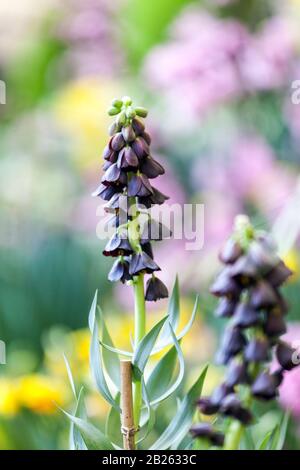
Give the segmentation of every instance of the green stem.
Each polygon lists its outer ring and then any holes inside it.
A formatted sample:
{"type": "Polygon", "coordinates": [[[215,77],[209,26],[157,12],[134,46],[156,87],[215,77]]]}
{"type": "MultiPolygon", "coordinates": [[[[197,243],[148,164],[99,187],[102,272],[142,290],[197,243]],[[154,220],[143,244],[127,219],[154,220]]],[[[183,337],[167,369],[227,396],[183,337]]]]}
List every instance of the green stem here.
{"type": "Polygon", "coordinates": [[[235,450],[239,449],[240,442],[243,435],[244,430],[244,426],[238,421],[234,420],[230,425],[228,432],[226,434],[225,442],[224,446],[224,450],[235,450]]]}
{"type": "MultiPolygon", "coordinates": [[[[134,344],[136,349],[138,344],[145,335],[146,329],[146,322],[144,290],[144,276],[145,275],[141,274],[135,278],[134,285],[135,312],[135,316],[134,318],[135,322],[134,327],[134,344]]],[[[140,426],[139,425],[140,416],[142,404],[142,384],[140,379],[135,379],[133,385],[133,400],[134,422],[136,427],[140,426]]]]}

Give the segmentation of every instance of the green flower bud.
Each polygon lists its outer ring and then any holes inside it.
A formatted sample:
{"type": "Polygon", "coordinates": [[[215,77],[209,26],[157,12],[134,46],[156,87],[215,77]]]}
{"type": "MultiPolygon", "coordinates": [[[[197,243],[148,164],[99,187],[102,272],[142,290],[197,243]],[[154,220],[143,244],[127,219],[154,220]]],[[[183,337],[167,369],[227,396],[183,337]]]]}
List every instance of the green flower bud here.
{"type": "Polygon", "coordinates": [[[147,117],[148,113],[148,110],[146,108],[142,107],[135,107],[135,109],[136,115],[143,118],[147,117]]]}
{"type": "Polygon", "coordinates": [[[119,109],[113,106],[108,109],[108,114],[111,116],[117,115],[120,111],[119,109]]]}
{"type": "Polygon", "coordinates": [[[118,99],[114,99],[112,102],[112,106],[119,109],[122,107],[123,103],[122,101],[118,99]]]}
{"type": "Polygon", "coordinates": [[[123,111],[122,111],[117,118],[117,122],[118,126],[122,126],[126,124],[126,113],[123,111]]]}

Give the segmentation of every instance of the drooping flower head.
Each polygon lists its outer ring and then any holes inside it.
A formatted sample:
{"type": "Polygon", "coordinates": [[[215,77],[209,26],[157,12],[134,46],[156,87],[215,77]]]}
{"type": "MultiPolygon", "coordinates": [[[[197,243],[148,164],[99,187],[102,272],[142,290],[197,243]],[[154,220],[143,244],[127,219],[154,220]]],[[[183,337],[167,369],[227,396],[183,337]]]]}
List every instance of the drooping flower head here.
{"type": "Polygon", "coordinates": [[[154,260],[151,244],[152,239],[158,240],[162,238],[162,227],[153,221],[147,211],[154,204],[163,204],[168,197],[152,186],[151,181],[160,175],[164,174],[164,167],[151,156],[151,138],[145,129],[145,125],[141,118],[145,118],[148,113],[144,107],[134,107],[130,97],[125,96],[121,100],[115,99],[108,111],[109,116],[116,116],[109,129],[110,139],[103,152],[104,163],[103,168],[104,172],[99,186],[93,194],[99,196],[107,202],[105,210],[113,215],[115,232],[106,245],[103,254],[117,258],[108,276],[110,281],[130,281],[140,274],[150,274],[151,278],[147,282],[145,300],[154,301],[168,296],[168,291],[166,287],[154,274],[161,269],[154,260]]]}
{"type": "MultiPolygon", "coordinates": [[[[286,323],[287,305],[279,289],[292,273],[278,256],[273,241],[265,232],[256,231],[246,216],[237,216],[234,233],[221,250],[219,257],[224,266],[211,287],[211,293],[220,299],[216,312],[217,316],[229,318],[229,324],[225,330],[217,355],[217,362],[228,366],[224,382],[216,389],[210,397],[201,397],[198,403],[201,412],[208,415],[218,413],[222,417],[230,417],[245,426],[253,421],[250,406],[251,399],[271,400],[278,396],[278,389],[286,372],[298,365],[294,358],[295,350],[279,338],[286,332],[286,323]],[[275,351],[279,366],[275,371],[271,371],[270,362],[275,351]]],[[[195,428],[191,433],[196,436],[204,435],[203,428],[199,434],[195,428]]],[[[211,429],[205,433],[208,440],[213,433],[211,429]]]]}

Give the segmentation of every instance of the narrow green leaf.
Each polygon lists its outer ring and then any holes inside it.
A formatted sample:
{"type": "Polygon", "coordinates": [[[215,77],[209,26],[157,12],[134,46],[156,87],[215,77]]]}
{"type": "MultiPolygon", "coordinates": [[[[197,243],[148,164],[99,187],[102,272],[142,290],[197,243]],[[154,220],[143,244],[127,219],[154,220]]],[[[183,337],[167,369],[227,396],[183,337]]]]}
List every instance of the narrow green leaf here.
{"type": "MultiPolygon", "coordinates": [[[[197,296],[195,302],[193,310],[190,319],[186,325],[181,331],[180,333],[176,335],[178,341],[181,339],[188,333],[192,326],[196,316],[199,306],[199,296],[197,296]]],[[[157,345],[154,349],[153,348],[152,354],[159,352],[163,349],[173,343],[171,338],[167,341],[163,341],[165,342],[159,341],[157,345]]]]}
{"type": "MultiPolygon", "coordinates": [[[[118,391],[120,388],[120,362],[118,356],[112,352],[104,348],[102,350],[102,357],[104,366],[106,371],[118,391]]],[[[98,306],[101,325],[101,340],[112,347],[114,347],[111,337],[104,321],[103,315],[100,308],[98,306]]]]}
{"type": "Polygon", "coordinates": [[[69,363],[64,353],[63,356],[67,372],[69,381],[71,386],[72,391],[75,398],[77,401],[77,396],[76,389],[74,381],[73,376],[69,363]]]}
{"type": "Polygon", "coordinates": [[[98,321],[100,321],[99,317],[99,313],[96,308],[97,304],[97,290],[92,304],[89,316],[89,324],[91,331],[92,335],[90,351],[90,364],[98,391],[99,391],[106,400],[109,403],[113,406],[120,412],[120,408],[115,401],[108,387],[105,377],[102,363],[101,350],[99,343],[98,321]]]}
{"type": "MultiPolygon", "coordinates": [[[[73,421],[72,420],[70,423],[70,449],[73,450],[87,450],[87,447],[83,439],[79,429],[74,425],[73,421]]],[[[83,392],[83,388],[82,387],[79,393],[76,407],[74,416],[82,419],[86,419],[86,412],[85,408],[83,392]]]]}
{"type": "Polygon", "coordinates": [[[154,426],[155,422],[155,415],[154,410],[151,405],[150,402],[148,393],[143,377],[142,378],[142,392],[143,400],[145,404],[147,411],[147,417],[145,421],[146,423],[146,428],[143,435],[138,439],[137,443],[139,443],[143,441],[150,433],[154,426]]]}
{"type": "Polygon", "coordinates": [[[72,415],[67,412],[62,410],[67,417],[74,423],[75,427],[79,430],[88,449],[89,450],[114,450],[113,446],[103,433],[92,424],[82,419],[72,415]]]}
{"type": "Polygon", "coordinates": [[[188,432],[192,424],[194,413],[195,415],[195,403],[201,394],[203,385],[208,367],[207,365],[201,373],[198,379],[189,391],[180,404],[178,411],[166,429],[154,444],[150,448],[150,450],[165,450],[170,448],[174,442],[181,442],[188,432]]]}
{"type": "MultiPolygon", "coordinates": [[[[111,407],[110,411],[107,417],[106,424],[106,434],[115,447],[120,448],[124,447],[123,446],[123,440],[121,432],[121,418],[120,413],[114,408],[116,407],[111,407]]],[[[118,405],[120,404],[120,392],[119,392],[116,397],[115,399],[118,405]]]]}
{"type": "Polygon", "coordinates": [[[268,432],[267,432],[260,445],[259,446],[258,450],[270,450],[272,446],[277,432],[278,426],[277,424],[273,429],[268,432]]]}
{"type": "Polygon", "coordinates": [[[276,443],[275,450],[281,450],[283,449],[286,437],[288,426],[290,415],[291,414],[287,411],[283,416],[279,429],[279,435],[276,443]]]}
{"type": "MultiPolygon", "coordinates": [[[[167,314],[168,316],[168,320],[172,327],[175,333],[178,326],[180,313],[180,302],[179,285],[178,276],[176,276],[174,286],[168,304],[167,314]]],[[[170,339],[170,330],[167,324],[162,328],[161,336],[160,340],[162,343],[170,339]]]]}
{"type": "Polygon", "coordinates": [[[166,399],[175,392],[182,382],[183,378],[184,378],[185,366],[183,354],[180,347],[171,324],[168,324],[169,331],[175,345],[170,350],[157,364],[149,378],[147,385],[151,399],[151,405],[154,406],[166,399]],[[179,373],[174,383],[169,387],[175,367],[177,356],[179,363],[179,373]]]}
{"type": "Polygon", "coordinates": [[[244,439],[245,449],[248,450],[255,450],[255,443],[253,439],[253,434],[252,436],[251,428],[246,428],[244,432],[244,439]]]}
{"type": "MultiPolygon", "coordinates": [[[[188,322],[179,334],[175,335],[178,341],[184,337],[190,330],[194,322],[199,306],[199,296],[197,296],[191,316],[188,322]]],[[[100,340],[101,345],[106,349],[119,355],[132,358],[134,354],[133,352],[112,347],[100,340]]],[[[172,338],[169,337],[161,342],[161,339],[153,349],[150,355],[151,356],[161,351],[172,344],[172,338]]]]}
{"type": "Polygon", "coordinates": [[[134,353],[132,361],[134,373],[138,373],[140,376],[144,371],[145,367],[152,350],[160,332],[167,318],[166,316],[156,324],[142,339],[139,343],[134,353]]]}

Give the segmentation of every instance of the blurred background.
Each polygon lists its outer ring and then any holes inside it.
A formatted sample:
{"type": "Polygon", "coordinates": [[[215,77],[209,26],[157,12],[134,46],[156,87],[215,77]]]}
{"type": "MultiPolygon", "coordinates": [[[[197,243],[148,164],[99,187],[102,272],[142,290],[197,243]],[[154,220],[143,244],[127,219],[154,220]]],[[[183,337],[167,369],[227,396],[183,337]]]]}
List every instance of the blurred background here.
{"type": "MultiPolygon", "coordinates": [[[[62,355],[67,354],[77,380],[87,387],[88,414],[98,420],[104,420],[107,408],[92,386],[89,373],[89,334],[87,330],[87,315],[95,290],[99,288],[101,302],[115,343],[122,348],[132,329],[130,288],[110,284],[106,278],[111,263],[102,256],[103,243],[96,235],[98,201],[89,196],[101,179],[101,152],[106,143],[109,120],[105,112],[114,96],[130,95],[136,103],[150,108],[147,126],[153,137],[153,153],[168,169],[157,185],[174,202],[203,202],[205,209],[205,241],[203,249],[196,253],[186,251],[184,241],[166,241],[156,246],[156,257],[162,269],[162,277],[171,290],[179,265],[182,296],[182,322],[190,315],[194,293],[201,293],[201,310],[199,319],[183,344],[190,372],[186,380],[191,382],[202,363],[212,358],[223,323],[213,317],[214,300],[207,294],[209,284],[218,267],[217,250],[230,232],[235,214],[245,212],[252,217],[256,226],[267,230],[285,223],[286,234],[294,234],[282,252],[294,275],[285,290],[291,305],[289,337],[300,341],[299,289],[300,285],[300,258],[297,222],[300,213],[289,209],[299,185],[300,155],[300,105],[291,104],[292,82],[300,78],[300,1],[222,0],[193,1],[183,0],[69,0],[62,2],[55,0],[11,0],[0,5],[0,79],[6,83],[6,103],[0,106],[0,337],[7,344],[7,365],[0,365],[0,449],[60,449],[68,447],[68,424],[57,409],[57,404],[70,409],[72,401],[62,355]]],[[[285,409],[291,410],[291,417],[286,448],[300,448],[300,370],[295,368],[283,382],[278,405],[264,408],[264,414],[254,431],[259,437],[271,428],[285,409]]],[[[222,370],[212,366],[209,371],[206,392],[221,380],[222,370]]],[[[150,306],[149,325],[164,312],[165,303],[150,306]]],[[[166,403],[163,416],[167,422],[169,409],[166,403]]]]}

